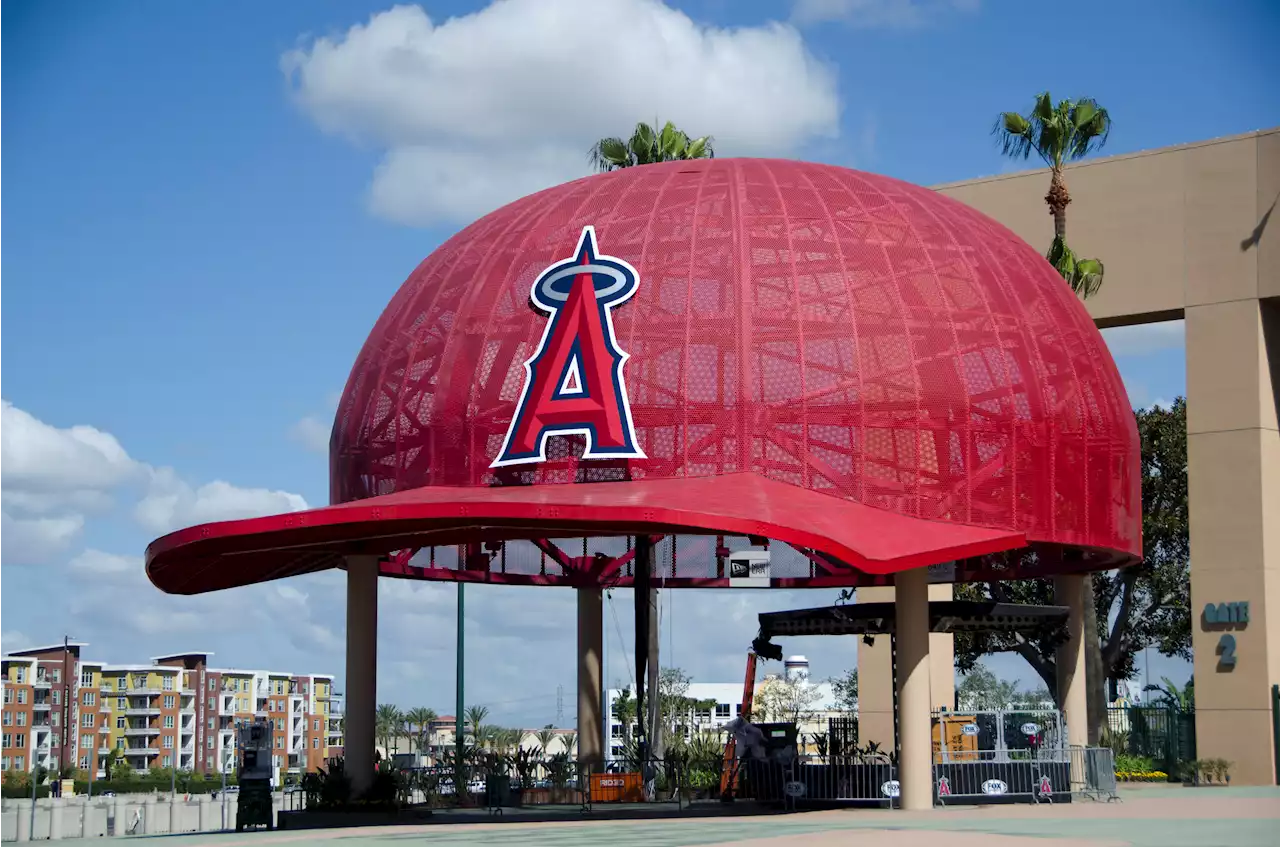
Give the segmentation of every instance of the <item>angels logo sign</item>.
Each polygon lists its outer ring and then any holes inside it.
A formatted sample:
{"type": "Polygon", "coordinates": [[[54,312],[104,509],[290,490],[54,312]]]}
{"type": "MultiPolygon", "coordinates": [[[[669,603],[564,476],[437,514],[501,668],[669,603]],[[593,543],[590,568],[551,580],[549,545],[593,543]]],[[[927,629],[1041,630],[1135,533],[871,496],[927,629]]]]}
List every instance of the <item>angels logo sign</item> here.
{"type": "Polygon", "coordinates": [[[532,357],[524,363],[524,385],[502,447],[490,468],[545,462],[547,439],[553,435],[582,434],[587,439],[583,459],[646,458],[637,442],[622,371],[629,356],[621,350],[615,335],[610,311],[633,296],[639,283],[635,268],[621,259],[599,254],[593,226],[585,226],[573,256],[549,266],[535,279],[531,294],[534,305],[549,316],[541,340],[532,357]]]}

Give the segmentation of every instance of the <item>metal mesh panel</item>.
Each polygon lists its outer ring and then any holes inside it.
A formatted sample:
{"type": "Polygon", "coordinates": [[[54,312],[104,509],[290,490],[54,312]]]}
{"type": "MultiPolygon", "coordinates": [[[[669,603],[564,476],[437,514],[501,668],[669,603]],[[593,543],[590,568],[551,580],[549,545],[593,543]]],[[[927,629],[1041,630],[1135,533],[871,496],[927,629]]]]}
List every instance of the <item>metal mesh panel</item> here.
{"type": "Polygon", "coordinates": [[[721,159],[642,167],[582,179],[526,197],[477,221],[441,246],[414,271],[380,318],[356,361],[336,417],[331,446],[331,496],[336,503],[427,485],[482,486],[718,475],[742,470],[907,515],[1017,530],[1036,540],[1140,554],[1138,443],[1133,415],[1112,359],[1083,307],[1039,254],[999,224],[962,204],[915,185],[841,168],[791,161],[721,159]],[[523,363],[539,340],[546,319],[529,306],[530,284],[545,267],[569,256],[584,225],[595,225],[601,252],[629,261],[639,272],[639,290],[613,317],[620,345],[631,356],[624,373],[644,460],[581,461],[581,438],[552,437],[544,464],[489,470],[505,434],[523,381],[523,363]]]}

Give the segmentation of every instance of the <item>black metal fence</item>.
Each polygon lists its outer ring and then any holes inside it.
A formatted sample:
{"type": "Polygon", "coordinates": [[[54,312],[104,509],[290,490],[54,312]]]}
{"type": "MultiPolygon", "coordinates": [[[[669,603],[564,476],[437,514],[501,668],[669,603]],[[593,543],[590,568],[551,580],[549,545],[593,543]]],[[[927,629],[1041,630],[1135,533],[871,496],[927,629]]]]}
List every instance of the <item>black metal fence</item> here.
{"type": "Polygon", "coordinates": [[[1176,779],[1180,764],[1196,760],[1195,709],[1184,709],[1160,705],[1145,706],[1110,707],[1108,711],[1107,730],[1101,742],[1119,756],[1124,754],[1149,758],[1160,769],[1176,779]]]}

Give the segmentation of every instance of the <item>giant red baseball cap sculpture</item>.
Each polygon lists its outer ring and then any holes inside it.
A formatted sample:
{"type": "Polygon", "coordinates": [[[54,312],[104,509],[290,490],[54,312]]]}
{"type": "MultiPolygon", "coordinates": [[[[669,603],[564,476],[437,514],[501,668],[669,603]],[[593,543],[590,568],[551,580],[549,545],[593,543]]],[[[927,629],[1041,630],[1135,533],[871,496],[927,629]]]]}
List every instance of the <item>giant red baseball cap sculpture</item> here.
{"type": "Polygon", "coordinates": [[[445,242],[411,274],[379,318],[351,370],[334,422],[330,448],[331,506],[301,512],[196,526],[161,537],[147,548],[147,575],[164,592],[193,594],[342,566],[347,555],[380,555],[382,575],[406,578],[578,586],[631,584],[631,536],[662,538],[653,570],[667,588],[726,586],[725,556],[748,543],[773,545],[770,585],[788,587],[882,584],[900,570],[955,561],[954,580],[1041,575],[1128,565],[1141,557],[1139,445],[1133,414],[1113,360],[1082,305],[1042,257],[1003,226],[953,199],[891,178],[799,161],[715,159],[630,168],[578,180],[526,197],[486,216],[445,242]]]}

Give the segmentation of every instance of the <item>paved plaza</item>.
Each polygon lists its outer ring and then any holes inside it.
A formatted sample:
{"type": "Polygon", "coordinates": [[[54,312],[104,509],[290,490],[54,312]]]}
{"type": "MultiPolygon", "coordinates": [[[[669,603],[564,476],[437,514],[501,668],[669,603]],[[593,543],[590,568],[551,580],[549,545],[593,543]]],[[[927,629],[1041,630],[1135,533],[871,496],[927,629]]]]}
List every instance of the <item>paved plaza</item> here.
{"type": "MultiPolygon", "coordinates": [[[[235,847],[241,845],[303,845],[324,841],[339,847],[388,847],[423,842],[433,845],[520,845],[526,847],[605,845],[609,847],[677,847],[750,844],[756,847],[821,847],[850,844],[862,847],[1153,847],[1265,847],[1276,844],[1280,818],[1280,788],[1208,788],[1156,787],[1122,791],[1121,803],[1082,802],[1069,805],[1021,805],[949,808],[917,813],[882,810],[848,810],[751,817],[637,821],[579,820],[533,824],[516,822],[355,828],[350,829],[152,836],[167,847],[235,847]]],[[[95,839],[68,844],[102,843],[95,839]]]]}

